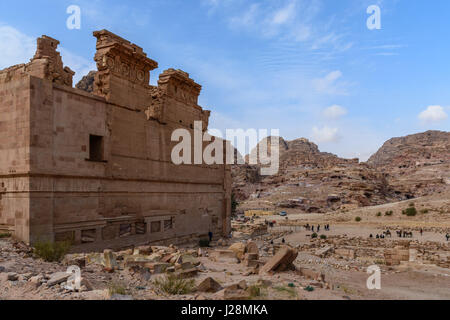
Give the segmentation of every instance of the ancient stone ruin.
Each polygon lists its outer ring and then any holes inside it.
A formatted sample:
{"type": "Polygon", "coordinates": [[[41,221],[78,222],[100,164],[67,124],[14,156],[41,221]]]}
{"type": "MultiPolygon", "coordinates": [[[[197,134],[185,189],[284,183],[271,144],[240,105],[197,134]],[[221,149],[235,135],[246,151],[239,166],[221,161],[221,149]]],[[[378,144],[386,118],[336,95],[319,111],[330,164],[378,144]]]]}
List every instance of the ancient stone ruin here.
{"type": "Polygon", "coordinates": [[[92,94],[72,87],[73,70],[64,66],[57,48],[59,41],[46,36],[37,39],[37,51],[31,62],[0,70],[0,231],[12,233],[17,239],[30,243],[40,240],[61,241],[69,240],[82,250],[120,247],[148,243],[178,243],[197,240],[212,231],[215,238],[229,235],[231,227],[231,175],[229,165],[174,165],[171,160],[171,151],[176,142],[171,142],[171,134],[177,127],[194,131],[194,121],[203,121],[203,130],[207,129],[210,112],[197,105],[201,87],[183,71],[170,69],[160,75],[158,86],[150,86],[150,72],[158,67],[158,63],[148,57],[141,48],[103,29],[93,34],[97,39],[97,52],[95,56],[97,67],[92,94]]]}

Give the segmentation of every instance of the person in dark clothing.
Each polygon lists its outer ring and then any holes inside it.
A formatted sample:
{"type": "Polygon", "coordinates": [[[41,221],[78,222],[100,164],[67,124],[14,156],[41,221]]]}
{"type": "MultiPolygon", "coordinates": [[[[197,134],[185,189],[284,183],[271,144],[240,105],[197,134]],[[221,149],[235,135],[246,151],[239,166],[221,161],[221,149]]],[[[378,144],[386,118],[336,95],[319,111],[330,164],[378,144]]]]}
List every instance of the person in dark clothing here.
{"type": "Polygon", "coordinates": [[[213,233],[210,231],[208,234],[209,238],[210,243],[211,242],[213,238],[213,233]]]}

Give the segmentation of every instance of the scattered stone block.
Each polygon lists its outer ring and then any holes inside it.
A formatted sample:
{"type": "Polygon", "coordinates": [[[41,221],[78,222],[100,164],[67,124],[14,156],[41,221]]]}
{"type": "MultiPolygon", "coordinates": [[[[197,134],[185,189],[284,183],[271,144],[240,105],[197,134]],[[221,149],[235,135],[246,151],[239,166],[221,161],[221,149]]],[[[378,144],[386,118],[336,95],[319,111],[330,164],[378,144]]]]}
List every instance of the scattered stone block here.
{"type": "Polygon", "coordinates": [[[115,294],[110,297],[110,300],[121,301],[129,301],[134,300],[132,296],[130,295],[125,295],[115,294]]]}
{"type": "Polygon", "coordinates": [[[280,248],[280,250],[260,269],[260,274],[270,274],[274,272],[280,272],[284,271],[289,268],[298,256],[298,252],[297,250],[287,246],[285,246],[280,248]]]}
{"type": "Polygon", "coordinates": [[[222,290],[222,286],[215,280],[211,277],[208,277],[200,283],[197,287],[197,291],[201,292],[214,293],[218,292],[218,291],[222,290]]]}
{"type": "Polygon", "coordinates": [[[17,273],[11,272],[7,272],[9,273],[4,273],[0,274],[0,279],[4,281],[17,281],[19,277],[17,273]]]}
{"type": "Polygon", "coordinates": [[[257,256],[253,259],[258,260],[259,258],[259,249],[256,243],[252,241],[250,241],[246,244],[246,248],[245,252],[248,254],[256,255],[257,256]]]}
{"type": "Polygon", "coordinates": [[[299,268],[297,271],[297,273],[301,276],[305,277],[305,278],[317,281],[325,282],[325,275],[322,273],[321,272],[305,268],[299,268]]]}
{"type": "Polygon", "coordinates": [[[216,293],[216,295],[219,299],[226,300],[236,300],[234,301],[241,300],[246,300],[250,299],[250,297],[248,293],[244,290],[240,289],[236,289],[228,287],[216,293]]]}
{"type": "Polygon", "coordinates": [[[236,243],[232,245],[227,249],[233,251],[237,259],[241,260],[241,262],[244,258],[244,257],[246,250],[246,245],[243,243],[236,243]]]}
{"type": "Polygon", "coordinates": [[[316,249],[315,255],[319,257],[324,258],[333,251],[333,247],[332,246],[328,246],[321,248],[317,250],[316,249]]]}
{"type": "Polygon", "coordinates": [[[104,260],[104,269],[109,272],[113,272],[114,270],[118,269],[118,265],[116,260],[114,256],[114,254],[112,250],[106,249],[103,254],[104,260]]]}
{"type": "Polygon", "coordinates": [[[212,257],[216,259],[217,261],[226,262],[230,262],[234,263],[238,262],[238,260],[234,251],[230,250],[216,250],[212,253],[212,257]]]}
{"type": "Polygon", "coordinates": [[[183,270],[176,272],[176,275],[183,279],[192,278],[198,275],[198,269],[196,268],[191,268],[193,269],[183,270]]]}
{"type": "Polygon", "coordinates": [[[51,275],[50,278],[47,283],[47,286],[50,287],[54,286],[61,283],[66,282],[71,275],[70,273],[62,272],[58,272],[51,275]]]}

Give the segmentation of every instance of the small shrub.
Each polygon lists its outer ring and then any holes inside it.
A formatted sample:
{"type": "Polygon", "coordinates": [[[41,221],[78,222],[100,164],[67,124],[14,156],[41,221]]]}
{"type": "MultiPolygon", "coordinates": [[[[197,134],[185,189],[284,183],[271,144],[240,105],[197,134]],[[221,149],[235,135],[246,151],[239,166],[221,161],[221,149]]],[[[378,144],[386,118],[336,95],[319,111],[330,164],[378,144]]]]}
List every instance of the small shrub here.
{"type": "Polygon", "coordinates": [[[357,222],[361,222],[362,220],[362,218],[360,217],[356,217],[355,220],[357,222]]]}
{"type": "Polygon", "coordinates": [[[409,217],[415,216],[417,215],[417,211],[415,207],[409,207],[409,208],[405,210],[405,214],[409,217]]]}
{"type": "Polygon", "coordinates": [[[393,215],[393,211],[386,211],[385,214],[385,216],[392,216],[393,215]]]}
{"type": "Polygon", "coordinates": [[[280,292],[282,292],[287,294],[292,298],[294,298],[298,296],[297,292],[295,288],[279,286],[275,287],[274,288],[274,289],[280,292]]]}
{"type": "Polygon", "coordinates": [[[328,238],[327,237],[326,235],[322,235],[321,234],[320,239],[324,240],[328,238]]]}
{"type": "Polygon", "coordinates": [[[422,214],[426,214],[430,212],[429,211],[428,209],[424,209],[420,211],[422,214]]]}
{"type": "Polygon", "coordinates": [[[200,239],[199,242],[199,246],[203,248],[205,247],[209,247],[210,245],[210,243],[209,239],[200,239]]]}
{"type": "Polygon", "coordinates": [[[379,211],[376,215],[377,217],[381,217],[382,215],[381,211],[380,213],[379,211]]]}
{"type": "Polygon", "coordinates": [[[36,256],[48,262],[60,262],[68,252],[71,246],[71,242],[53,242],[47,241],[43,242],[39,241],[34,244],[34,252],[36,256]]]}
{"type": "Polygon", "coordinates": [[[410,208],[415,207],[415,204],[414,203],[410,203],[409,206],[410,208]]]}
{"type": "Polygon", "coordinates": [[[318,234],[317,233],[313,233],[311,236],[312,239],[314,239],[318,237],[318,234]]]}
{"type": "Polygon", "coordinates": [[[11,237],[11,234],[9,233],[0,233],[0,239],[9,238],[11,237]]]}
{"type": "Polygon", "coordinates": [[[124,287],[120,285],[115,283],[111,283],[108,287],[108,292],[110,296],[117,295],[127,295],[127,291],[124,287]]]}
{"type": "Polygon", "coordinates": [[[247,289],[249,294],[251,298],[257,298],[262,296],[262,291],[260,286],[254,285],[252,286],[251,286],[247,289]]]}
{"type": "Polygon", "coordinates": [[[183,279],[173,274],[169,274],[165,276],[157,278],[153,283],[155,286],[157,288],[163,292],[172,295],[181,295],[188,294],[194,291],[195,283],[194,279],[187,280],[189,279],[183,279]]]}

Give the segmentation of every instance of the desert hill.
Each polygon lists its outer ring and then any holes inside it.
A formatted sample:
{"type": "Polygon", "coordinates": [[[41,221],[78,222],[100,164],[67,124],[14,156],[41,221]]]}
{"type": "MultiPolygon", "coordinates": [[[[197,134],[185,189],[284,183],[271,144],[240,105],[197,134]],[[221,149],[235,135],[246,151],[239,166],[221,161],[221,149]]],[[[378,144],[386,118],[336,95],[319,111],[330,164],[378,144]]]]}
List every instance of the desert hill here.
{"type": "MultiPolygon", "coordinates": [[[[361,163],[356,159],[344,159],[332,154],[320,151],[317,145],[303,138],[289,141],[279,137],[280,153],[280,169],[277,175],[264,177],[259,175],[259,166],[247,164],[233,166],[233,191],[242,208],[269,209],[291,208],[303,212],[325,212],[377,205],[414,198],[420,196],[432,194],[446,189],[450,181],[449,147],[450,133],[433,131],[421,134],[389,140],[367,163],[361,163]]],[[[261,141],[251,154],[258,152],[260,146],[269,142],[267,137],[261,141]]]]}

